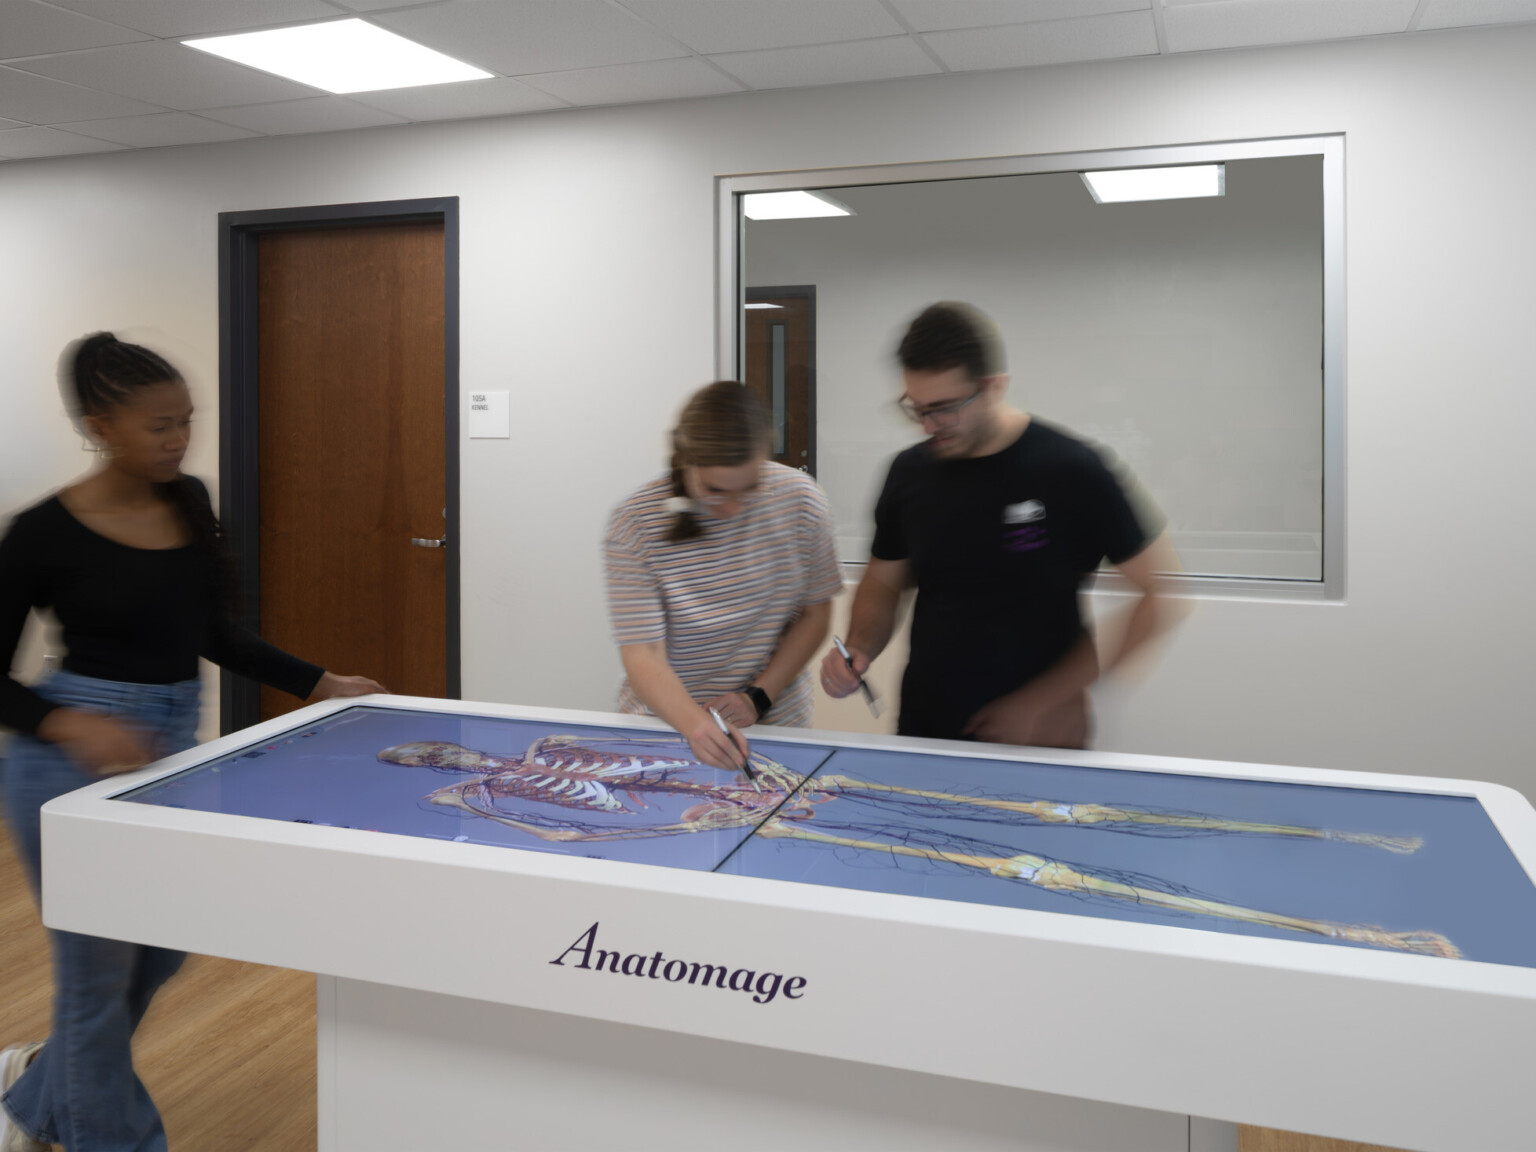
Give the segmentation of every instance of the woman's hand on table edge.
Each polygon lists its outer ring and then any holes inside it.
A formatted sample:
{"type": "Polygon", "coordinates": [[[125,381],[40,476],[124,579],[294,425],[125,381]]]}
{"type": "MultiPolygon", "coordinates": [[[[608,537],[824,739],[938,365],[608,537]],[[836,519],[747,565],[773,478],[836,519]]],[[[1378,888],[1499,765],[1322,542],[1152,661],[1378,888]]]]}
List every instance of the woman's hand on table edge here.
{"type": "Polygon", "coordinates": [[[370,678],[359,676],[342,676],[328,671],[323,673],[309,697],[309,702],[317,702],[333,698],[362,696],[372,694],[388,694],[388,689],[370,678]]]}

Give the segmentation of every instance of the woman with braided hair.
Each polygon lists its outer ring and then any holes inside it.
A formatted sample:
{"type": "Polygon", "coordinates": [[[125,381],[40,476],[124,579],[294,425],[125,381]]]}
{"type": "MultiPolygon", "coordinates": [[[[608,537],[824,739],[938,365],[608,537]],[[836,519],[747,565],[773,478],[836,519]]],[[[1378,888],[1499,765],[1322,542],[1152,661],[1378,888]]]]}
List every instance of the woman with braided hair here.
{"type": "MultiPolygon", "coordinates": [[[[192,404],[187,385],[173,366],[148,349],[98,333],[70,347],[62,361],[61,386],[78,428],[96,446],[102,464],[83,479],[17,515],[0,544],[0,650],[9,666],[30,608],[50,607],[61,625],[66,652],[62,668],[31,689],[8,676],[0,678],[0,724],[15,731],[5,764],[4,795],[7,820],[34,889],[40,883],[40,809],[47,800],[108,775],[124,772],[194,745],[199,709],[198,657],[309,700],[385,691],[371,679],[335,675],[266,644],[235,623],[235,567],[203,484],[179,471],[189,440],[192,404]]],[[[160,1116],[133,1069],[130,1041],[154,993],[185,958],[179,952],[64,932],[50,932],[55,964],[54,1026],[49,1040],[0,1052],[0,1152],[44,1152],[54,1142],[73,1152],[163,1152],[167,1142],[160,1116]]]]}
{"type": "Polygon", "coordinates": [[[807,474],[768,460],[772,426],[757,397],[738,381],[719,381],[697,391],[686,404],[673,431],[670,470],[633,493],[610,517],[605,548],[610,617],[626,674],[619,701],[623,712],[657,714],[687,739],[697,760],[723,769],[741,768],[749,750],[738,729],[759,722],[802,727],[810,722],[813,689],[804,668],[829,633],[832,601],[843,588],[829,508],[823,492],[807,474]],[[725,730],[712,719],[709,708],[723,717],[725,730]]]}

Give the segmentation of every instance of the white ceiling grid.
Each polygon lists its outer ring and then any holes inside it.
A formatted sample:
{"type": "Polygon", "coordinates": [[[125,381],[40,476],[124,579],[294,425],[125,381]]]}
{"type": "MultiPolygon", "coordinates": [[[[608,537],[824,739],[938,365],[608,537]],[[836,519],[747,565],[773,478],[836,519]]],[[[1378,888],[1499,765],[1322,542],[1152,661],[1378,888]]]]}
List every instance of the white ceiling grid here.
{"type": "Polygon", "coordinates": [[[939,72],[945,70],[907,36],[720,54],[709,59],[751,89],[764,89],[826,85],[836,83],[885,79],[939,72]]]}
{"type": "Polygon", "coordinates": [[[321,0],[50,0],[52,6],[117,24],[154,37],[181,37],[241,31],[261,26],[321,19],[335,19],[338,15],[337,6],[321,0]]]}
{"type": "Polygon", "coordinates": [[[828,85],[920,75],[1407,33],[1449,27],[1536,21],[1536,0],[0,0],[0,160],[540,111],[554,108],[676,99],[760,89],[828,85]],[[495,79],[337,96],[180,46],[180,38],[337,19],[356,15],[496,74],[495,79]]]}
{"type": "Polygon", "coordinates": [[[957,71],[1007,68],[1156,54],[1158,46],[1152,12],[1148,9],[1022,24],[929,32],[924,36],[947,68],[957,71]]]}

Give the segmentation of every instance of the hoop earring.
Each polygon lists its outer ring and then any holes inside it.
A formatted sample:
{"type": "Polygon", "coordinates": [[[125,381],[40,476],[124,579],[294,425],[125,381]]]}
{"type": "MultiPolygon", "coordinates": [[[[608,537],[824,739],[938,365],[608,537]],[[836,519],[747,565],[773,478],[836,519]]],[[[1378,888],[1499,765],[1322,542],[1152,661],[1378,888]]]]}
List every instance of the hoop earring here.
{"type": "Polygon", "coordinates": [[[95,446],[94,450],[99,460],[105,463],[111,463],[117,456],[116,450],[109,445],[102,444],[95,446]]]}

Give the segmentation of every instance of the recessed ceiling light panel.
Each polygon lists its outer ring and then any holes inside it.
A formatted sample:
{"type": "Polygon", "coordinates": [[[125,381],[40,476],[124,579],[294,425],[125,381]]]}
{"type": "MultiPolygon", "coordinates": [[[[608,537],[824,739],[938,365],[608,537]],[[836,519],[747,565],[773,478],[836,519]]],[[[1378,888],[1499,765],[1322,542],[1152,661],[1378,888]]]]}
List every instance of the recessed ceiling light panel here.
{"type": "Polygon", "coordinates": [[[1080,176],[1096,202],[1101,203],[1224,196],[1225,164],[1081,172],[1080,176]]]}
{"type": "Polygon", "coordinates": [[[845,205],[822,192],[797,190],[791,191],[747,194],[743,196],[743,211],[747,218],[755,220],[788,219],[854,215],[853,211],[845,205]]]}
{"type": "Polygon", "coordinates": [[[487,78],[493,75],[357,18],[318,24],[182,41],[184,45],[337,94],[440,84],[487,78]]]}

